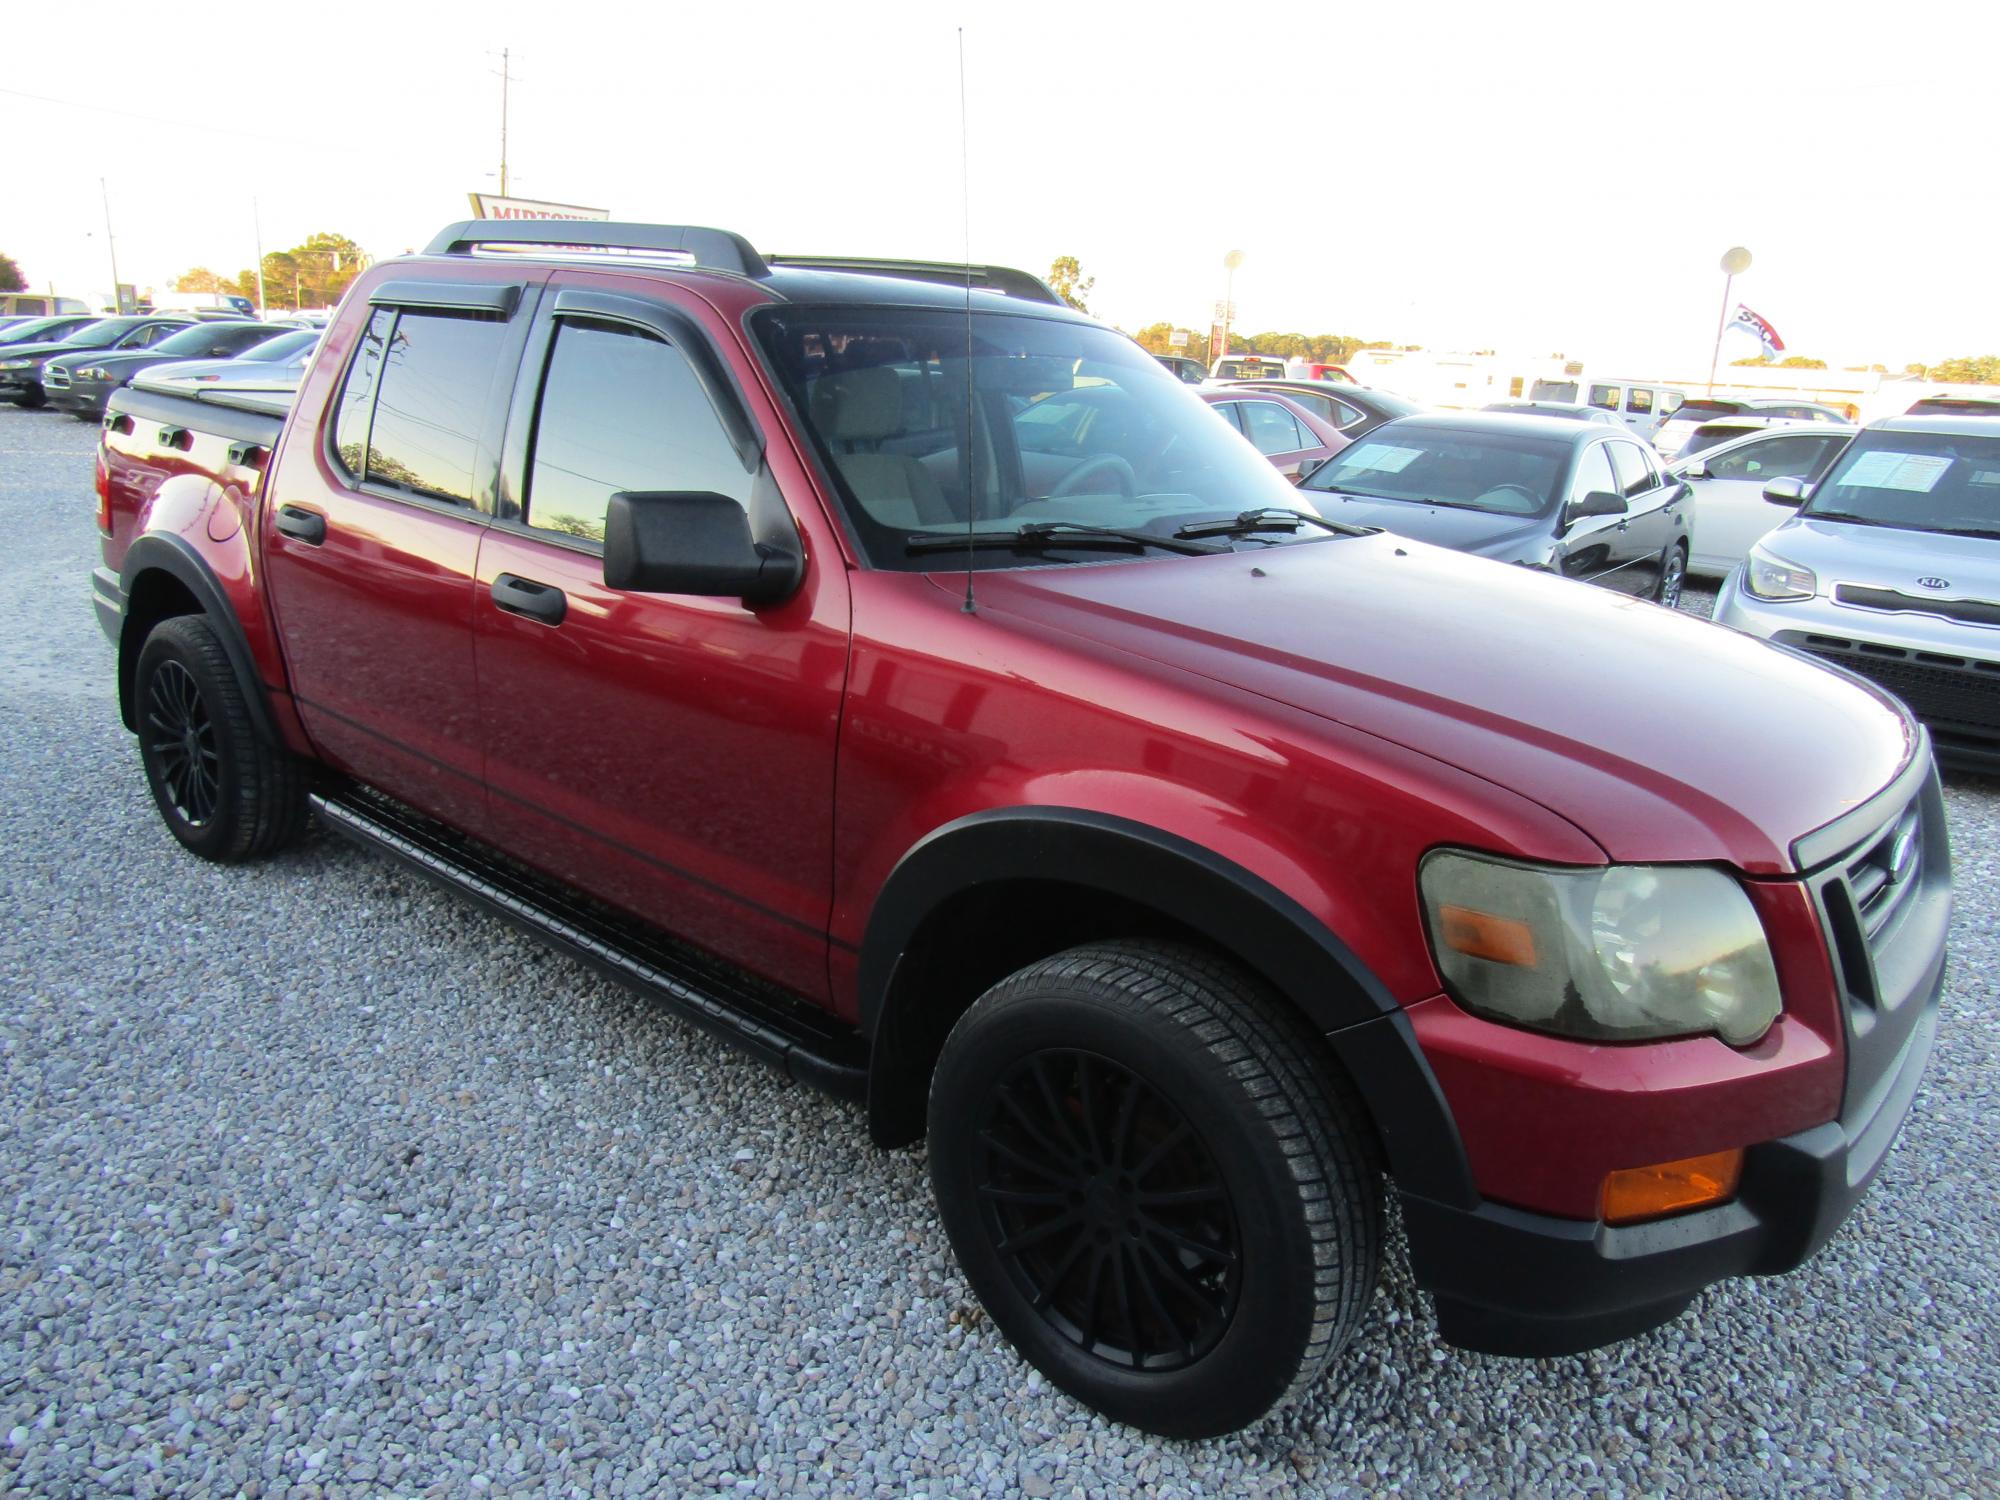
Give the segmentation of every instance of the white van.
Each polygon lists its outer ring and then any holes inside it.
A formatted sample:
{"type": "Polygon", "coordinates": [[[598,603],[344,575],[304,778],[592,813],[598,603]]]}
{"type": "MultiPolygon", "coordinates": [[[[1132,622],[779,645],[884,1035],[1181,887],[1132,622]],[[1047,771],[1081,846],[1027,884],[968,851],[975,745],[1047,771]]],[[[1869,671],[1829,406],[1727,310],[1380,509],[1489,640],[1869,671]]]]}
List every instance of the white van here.
{"type": "Polygon", "coordinates": [[[87,314],[92,310],[84,300],[74,297],[28,292],[0,292],[0,316],[50,316],[87,314]]]}
{"type": "Polygon", "coordinates": [[[1532,400],[1576,403],[1604,410],[1617,416],[1628,428],[1650,439],[1687,398],[1686,391],[1652,382],[1582,376],[1561,378],[1538,378],[1532,383],[1532,400]]]}

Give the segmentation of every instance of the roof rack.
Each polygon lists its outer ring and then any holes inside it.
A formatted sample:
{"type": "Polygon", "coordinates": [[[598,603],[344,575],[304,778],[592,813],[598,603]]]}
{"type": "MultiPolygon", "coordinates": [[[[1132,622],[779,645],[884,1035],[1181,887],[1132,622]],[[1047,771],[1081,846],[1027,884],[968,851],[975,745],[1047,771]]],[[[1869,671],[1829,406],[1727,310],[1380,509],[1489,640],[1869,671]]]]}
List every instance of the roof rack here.
{"type": "Polygon", "coordinates": [[[1062,299],[1040,279],[1024,271],[998,266],[946,262],[829,256],[773,255],[767,258],[771,266],[807,270],[823,270],[887,276],[953,286],[964,286],[969,282],[974,288],[1021,299],[1060,305],[1062,299]]]}
{"type": "Polygon", "coordinates": [[[584,248],[659,253],[685,258],[695,266],[758,279],[767,277],[774,266],[883,276],[977,289],[1041,303],[1062,306],[1062,300],[1045,282],[1027,272],[1000,266],[912,260],[801,255],[763,256],[743,237],[731,231],[694,226],[582,220],[504,220],[476,219],[450,224],[433,238],[424,252],[433,255],[472,255],[481,247],[546,247],[552,251],[584,248]]]}
{"type": "Polygon", "coordinates": [[[758,279],[769,274],[768,263],[746,239],[730,231],[694,226],[579,220],[510,221],[483,219],[462,221],[447,226],[425,248],[428,255],[471,255],[481,246],[545,246],[553,248],[582,247],[660,252],[686,257],[696,266],[758,279]]]}

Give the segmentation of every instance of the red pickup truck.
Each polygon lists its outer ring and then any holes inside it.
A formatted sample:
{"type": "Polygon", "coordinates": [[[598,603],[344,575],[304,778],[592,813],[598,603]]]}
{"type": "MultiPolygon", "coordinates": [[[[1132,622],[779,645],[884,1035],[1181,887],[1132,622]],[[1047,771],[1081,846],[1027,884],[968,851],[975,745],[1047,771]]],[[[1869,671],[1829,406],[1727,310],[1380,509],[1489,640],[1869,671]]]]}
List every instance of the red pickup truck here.
{"type": "Polygon", "coordinates": [[[1655,605],[1323,519],[1150,355],[1005,268],[764,256],[735,234],[669,225],[468,223],[355,283],[289,412],[125,390],[113,397],[100,453],[98,611],[117,649],[117,693],[162,817],[187,849],[217,861],[269,854],[316,814],[815,1085],[860,1100],[881,1144],[927,1140],[940,1212],[970,1281],[1001,1329],[1055,1382],[1122,1421],[1180,1436],[1236,1429],[1311,1382],[1368,1313],[1392,1190],[1445,1340],[1528,1356],[1586,1349],[1661,1324],[1718,1278],[1795,1268],[1831,1236],[1880,1165],[1916,1091],[1936,1030],[1951,882],[1941,797],[1925,733],[1894,700],[1856,678],[1655,605]]]}

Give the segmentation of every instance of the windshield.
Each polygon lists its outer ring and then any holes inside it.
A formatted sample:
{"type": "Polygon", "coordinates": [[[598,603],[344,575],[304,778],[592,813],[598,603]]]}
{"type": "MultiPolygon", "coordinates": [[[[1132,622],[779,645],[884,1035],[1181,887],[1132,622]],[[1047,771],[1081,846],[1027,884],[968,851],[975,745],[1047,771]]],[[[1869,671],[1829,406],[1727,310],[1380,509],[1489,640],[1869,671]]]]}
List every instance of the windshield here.
{"type": "Polygon", "coordinates": [[[1530,393],[1534,400],[1570,403],[1578,402],[1578,382],[1572,381],[1538,380],[1533,382],[1530,393]]]}
{"type": "Polygon", "coordinates": [[[62,330],[72,324],[73,320],[64,318],[41,318],[10,326],[0,331],[0,344],[21,344],[39,342],[61,337],[62,330]]]}
{"type": "Polygon", "coordinates": [[[74,348],[106,348],[138,324],[139,320],[127,318],[114,318],[91,323],[79,328],[62,338],[61,343],[74,348]]]}
{"type": "Polygon", "coordinates": [[[255,344],[235,358],[246,362],[281,362],[310,351],[321,336],[316,330],[300,330],[280,334],[255,344]]]}
{"type": "Polygon", "coordinates": [[[1802,515],[1929,532],[2000,536],[2000,437],[1884,431],[1858,435],[1801,511],[1802,515]]]}
{"type": "Polygon", "coordinates": [[[1682,423],[1699,423],[1718,417],[1738,414],[1744,409],[1741,402],[1699,399],[1685,401],[1673,412],[1673,420],[1682,423]]]}
{"type": "MultiPolygon", "coordinates": [[[[968,527],[1000,536],[1034,523],[1066,522],[1168,535],[1184,524],[1268,506],[1298,506],[1297,494],[1230,424],[1132,341],[1103,327],[1008,313],[923,309],[785,307],[762,310],[752,324],[764,352],[816,442],[870,563],[883,568],[930,570],[964,566],[947,554],[910,548],[911,535],[968,527]],[[973,399],[966,393],[969,348],[973,399]]],[[[1063,558],[981,550],[978,566],[1019,566],[1063,558]]]]}
{"type": "Polygon", "coordinates": [[[1313,473],[1301,487],[1524,516],[1541,514],[1553,506],[1570,452],[1570,444],[1516,435],[1413,426],[1399,420],[1376,429],[1313,473]]]}

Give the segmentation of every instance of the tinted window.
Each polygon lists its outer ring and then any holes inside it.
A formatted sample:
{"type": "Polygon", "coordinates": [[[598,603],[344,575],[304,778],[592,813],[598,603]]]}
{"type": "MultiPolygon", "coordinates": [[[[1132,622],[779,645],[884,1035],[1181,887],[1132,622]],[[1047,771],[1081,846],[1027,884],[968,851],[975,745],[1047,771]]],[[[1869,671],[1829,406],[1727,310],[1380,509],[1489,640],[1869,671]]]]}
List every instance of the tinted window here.
{"type": "Polygon", "coordinates": [[[1593,492],[1621,494],[1605,449],[1612,445],[1597,443],[1586,449],[1579,461],[1577,470],[1571,485],[1570,496],[1573,501],[1593,492]]]}
{"type": "Polygon", "coordinates": [[[472,503],[478,443],[488,393],[494,376],[506,325],[497,320],[404,311],[396,318],[379,376],[379,390],[370,425],[364,479],[412,494],[464,504],[472,503]]]}
{"type": "Polygon", "coordinates": [[[1337,425],[1346,420],[1339,415],[1340,403],[1335,402],[1332,398],[1309,392],[1289,392],[1290,399],[1300,406],[1337,425]]]}
{"type": "Polygon", "coordinates": [[[1619,396],[1617,387],[1609,385],[1591,385],[1588,391],[1587,404],[1602,409],[1615,412],[1618,408],[1619,396]]]}
{"type": "Polygon", "coordinates": [[[1618,483],[1618,492],[1627,497],[1637,496],[1655,485],[1655,471],[1650,465],[1644,452],[1636,443],[1617,442],[1605,445],[1612,450],[1612,458],[1618,483]]]}
{"type": "Polygon", "coordinates": [[[182,331],[186,325],[172,324],[156,324],[141,327],[133,330],[117,341],[117,347],[123,349],[139,349],[150,348],[182,331]]]}
{"type": "Polygon", "coordinates": [[[619,327],[563,320],[550,357],[537,417],[526,502],[526,519],[531,526],[601,542],[609,498],[619,491],[708,491],[747,503],[751,481],[709,400],[681,351],[659,339],[619,327]]]}
{"type": "Polygon", "coordinates": [[[341,467],[353,478],[361,478],[373,397],[382,357],[395,317],[393,309],[376,309],[367,323],[349,367],[342,390],[335,419],[335,456],[341,467]]]}
{"type": "Polygon", "coordinates": [[[1628,390],[1625,405],[1625,411],[1641,414],[1651,414],[1653,407],[1653,392],[1648,388],[1635,387],[1628,390]]]}
{"type": "Polygon", "coordinates": [[[1328,404],[1334,409],[1330,418],[1338,427],[1345,428],[1366,419],[1366,414],[1358,408],[1338,400],[1330,400],[1328,404]]]}
{"type": "Polygon", "coordinates": [[[1242,403],[1242,412],[1247,434],[1260,451],[1268,455],[1293,452],[1318,444],[1305,436],[1291,413],[1275,403],[1259,401],[1242,403]]]}
{"type": "Polygon", "coordinates": [[[1572,381],[1535,380],[1531,389],[1531,398],[1538,401],[1575,402],[1578,398],[1578,385],[1572,381]]]}
{"type": "Polygon", "coordinates": [[[1683,421],[1706,421],[1719,416],[1733,415],[1745,409],[1743,403],[1735,401],[1697,398],[1685,401],[1675,411],[1675,419],[1683,421]]]}
{"type": "Polygon", "coordinates": [[[1772,438],[1748,444],[1708,460],[1706,466],[1711,478],[1766,480],[1777,477],[1809,478],[1816,474],[1831,453],[1845,441],[1844,436],[1800,434],[1772,438]]]}
{"type": "Polygon", "coordinates": [[[201,324],[190,327],[166,330],[166,335],[152,346],[158,353],[170,355],[206,355],[217,348],[233,353],[272,338],[272,329],[262,324],[226,324],[220,326],[201,324]]]}

